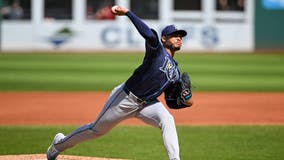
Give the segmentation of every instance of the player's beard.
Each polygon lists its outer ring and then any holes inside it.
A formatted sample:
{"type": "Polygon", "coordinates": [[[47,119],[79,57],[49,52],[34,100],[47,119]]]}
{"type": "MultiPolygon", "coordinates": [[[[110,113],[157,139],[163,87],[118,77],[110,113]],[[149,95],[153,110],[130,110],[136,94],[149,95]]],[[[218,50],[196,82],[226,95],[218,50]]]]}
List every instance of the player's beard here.
{"type": "Polygon", "coordinates": [[[172,51],[177,51],[181,49],[181,45],[177,46],[174,45],[176,44],[170,43],[165,43],[164,46],[172,51]]]}

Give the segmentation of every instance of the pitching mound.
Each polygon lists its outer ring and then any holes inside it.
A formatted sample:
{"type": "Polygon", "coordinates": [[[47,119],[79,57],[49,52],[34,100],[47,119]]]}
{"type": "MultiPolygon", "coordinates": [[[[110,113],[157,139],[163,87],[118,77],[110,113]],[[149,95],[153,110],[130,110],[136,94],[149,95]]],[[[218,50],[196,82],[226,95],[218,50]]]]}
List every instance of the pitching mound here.
{"type": "MultiPolygon", "coordinates": [[[[0,160],[46,160],[46,155],[44,154],[30,154],[28,155],[4,155],[0,156],[0,160]]],[[[90,157],[78,156],[61,155],[60,155],[57,158],[57,160],[121,160],[123,159],[119,159],[103,158],[90,157]]]]}

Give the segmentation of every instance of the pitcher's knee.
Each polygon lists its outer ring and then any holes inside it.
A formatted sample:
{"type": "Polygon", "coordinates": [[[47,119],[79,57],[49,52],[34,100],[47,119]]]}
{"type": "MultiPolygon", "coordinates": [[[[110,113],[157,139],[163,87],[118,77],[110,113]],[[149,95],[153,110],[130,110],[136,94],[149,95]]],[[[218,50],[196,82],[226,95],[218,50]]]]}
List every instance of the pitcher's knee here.
{"type": "Polygon", "coordinates": [[[169,125],[175,125],[174,117],[173,116],[169,114],[170,115],[164,116],[162,117],[160,123],[160,127],[166,126],[169,125]]]}
{"type": "Polygon", "coordinates": [[[110,128],[98,127],[92,126],[94,127],[92,127],[89,129],[92,135],[91,134],[92,138],[94,138],[100,137],[108,133],[111,129],[110,128]]]}

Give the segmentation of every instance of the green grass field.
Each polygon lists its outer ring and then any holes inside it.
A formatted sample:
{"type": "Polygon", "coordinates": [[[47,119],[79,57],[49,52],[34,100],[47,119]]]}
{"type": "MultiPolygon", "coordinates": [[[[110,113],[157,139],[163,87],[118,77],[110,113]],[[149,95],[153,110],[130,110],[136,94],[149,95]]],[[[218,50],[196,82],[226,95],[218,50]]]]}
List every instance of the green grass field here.
{"type": "MultiPolygon", "coordinates": [[[[4,92],[9,91],[108,91],[128,78],[136,67],[140,64],[143,58],[143,54],[70,54],[10,54],[0,53],[0,91],[4,92]]],[[[181,70],[189,72],[194,86],[193,91],[214,91],[271,92],[284,92],[284,54],[181,54],[176,56],[181,70]]],[[[181,160],[280,160],[284,159],[284,125],[279,126],[178,126],[181,154],[181,160]]],[[[93,141],[85,142],[63,153],[67,154],[102,157],[125,158],[140,160],[163,160],[167,159],[166,153],[163,146],[159,130],[151,127],[139,127],[119,126],[103,137],[93,141]]],[[[11,154],[21,154],[44,153],[55,134],[60,131],[68,133],[78,126],[0,126],[0,155],[11,154]]]]}
{"type": "MultiPolygon", "coordinates": [[[[142,62],[143,54],[111,54],[71,54],[73,55],[64,54],[0,54],[0,91],[64,91],[109,91],[115,86],[126,80],[132,73],[135,68],[142,62]]],[[[280,92],[284,91],[284,54],[235,54],[231,55],[225,54],[179,54],[175,56],[182,71],[187,71],[191,76],[195,91],[276,91],[280,92]]]]}
{"type": "MultiPolygon", "coordinates": [[[[283,145],[284,133],[284,126],[190,126],[179,126],[178,131],[180,140],[181,156],[181,160],[188,160],[190,159],[199,160],[284,160],[284,149],[283,145]]],[[[65,154],[102,157],[125,158],[139,160],[163,160],[167,159],[166,153],[163,147],[162,141],[159,130],[151,127],[132,127],[120,126],[111,131],[110,133],[96,140],[84,142],[77,146],[64,152],[65,154]]],[[[21,154],[44,153],[50,142],[50,138],[59,131],[69,132],[76,128],[75,126],[40,127],[36,126],[32,127],[2,127],[0,129],[0,154],[21,154]]]]}

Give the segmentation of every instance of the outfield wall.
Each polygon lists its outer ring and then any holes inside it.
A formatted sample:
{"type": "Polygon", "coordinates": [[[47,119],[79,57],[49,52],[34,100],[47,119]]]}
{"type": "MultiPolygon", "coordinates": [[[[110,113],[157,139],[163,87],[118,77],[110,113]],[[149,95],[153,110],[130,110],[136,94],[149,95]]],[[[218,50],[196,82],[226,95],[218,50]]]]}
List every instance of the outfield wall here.
{"type": "MultiPolygon", "coordinates": [[[[119,17],[114,20],[96,21],[90,21],[85,19],[86,5],[86,0],[72,0],[72,20],[59,20],[44,17],[44,0],[31,0],[31,20],[2,20],[2,26],[1,47],[3,51],[36,51],[41,50],[51,51],[55,50],[70,51],[98,51],[102,50],[117,51],[144,51],[144,41],[133,26],[126,17],[119,17]],[[72,33],[63,34],[59,32],[66,28],[72,33]]],[[[160,32],[163,27],[168,24],[176,24],[177,27],[182,28],[188,31],[188,37],[184,39],[183,51],[244,51],[248,52],[254,50],[254,0],[249,0],[245,1],[245,9],[242,11],[220,11],[215,8],[215,1],[207,0],[201,0],[201,10],[174,10],[174,0],[166,0],[162,3],[158,3],[158,19],[143,19],[148,25],[160,32]]],[[[117,0],[114,2],[130,8],[130,0],[117,0]]],[[[185,3],[191,3],[186,0],[185,3]]]]}
{"type": "Polygon", "coordinates": [[[284,24],[284,1],[282,0],[263,0],[261,1],[256,1],[255,8],[256,15],[255,18],[255,39],[256,49],[262,50],[265,49],[284,49],[284,30],[283,32],[284,24]]]}

